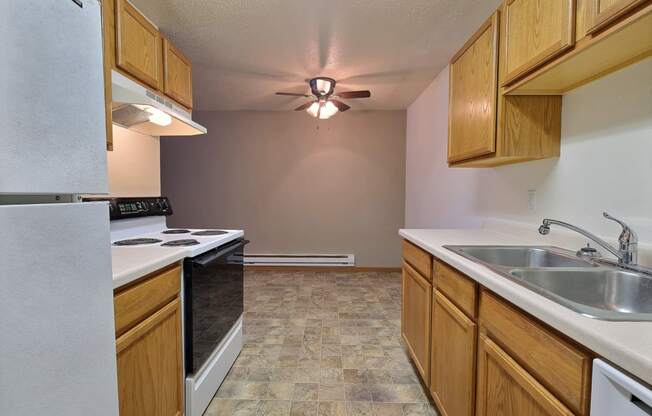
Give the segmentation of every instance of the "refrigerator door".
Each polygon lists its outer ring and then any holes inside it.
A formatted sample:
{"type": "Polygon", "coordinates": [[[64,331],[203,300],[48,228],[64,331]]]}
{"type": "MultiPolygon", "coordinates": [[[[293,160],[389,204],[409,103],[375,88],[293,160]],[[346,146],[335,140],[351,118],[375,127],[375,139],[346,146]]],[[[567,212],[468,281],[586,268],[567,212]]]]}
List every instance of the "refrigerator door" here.
{"type": "Polygon", "coordinates": [[[0,144],[0,194],[44,194],[107,193],[106,140],[104,103],[101,16],[101,8],[97,0],[3,0],[0,19],[0,144]]]}
{"type": "Polygon", "coordinates": [[[92,203],[0,206],[0,266],[0,415],[25,416],[39,415],[60,416],[118,416],[117,379],[108,209],[107,202],[92,203]]]}

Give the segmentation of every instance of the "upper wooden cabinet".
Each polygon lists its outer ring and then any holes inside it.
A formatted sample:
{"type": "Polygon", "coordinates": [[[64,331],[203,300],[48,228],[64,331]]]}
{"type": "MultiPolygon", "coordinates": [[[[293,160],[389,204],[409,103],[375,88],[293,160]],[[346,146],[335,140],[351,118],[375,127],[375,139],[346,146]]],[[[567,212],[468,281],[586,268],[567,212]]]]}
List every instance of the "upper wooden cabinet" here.
{"type": "Polygon", "coordinates": [[[164,73],[164,93],[188,108],[192,108],[192,72],[190,60],[183,55],[180,50],[175,47],[168,39],[164,38],[163,43],[164,73]]]}
{"type": "Polygon", "coordinates": [[[504,0],[500,9],[492,15],[451,60],[450,67],[448,150],[447,160],[451,167],[491,167],[559,156],[561,133],[561,112],[562,94],[652,54],[652,0],[504,0]]]}
{"type": "Polygon", "coordinates": [[[156,27],[134,7],[126,0],[116,0],[116,62],[117,66],[142,82],[157,90],[163,90],[163,72],[162,39],[156,27]]]}
{"type": "Polygon", "coordinates": [[[502,84],[506,85],[545,62],[567,50],[573,46],[575,38],[575,0],[506,0],[503,6],[503,17],[505,21],[505,56],[504,65],[505,75],[502,84]]]}
{"type": "Polygon", "coordinates": [[[113,24],[114,22],[113,14],[114,12],[113,5],[106,1],[102,3],[102,24],[103,46],[103,71],[104,83],[105,105],[105,118],[106,146],[108,151],[113,151],[113,134],[112,111],[112,85],[111,72],[114,58],[112,52],[115,40],[113,36],[114,30],[113,24]]]}
{"type": "Polygon", "coordinates": [[[511,95],[532,95],[551,94],[560,95],[647,57],[652,53],[652,0],[576,0],[575,44],[565,52],[535,67],[504,87],[503,93],[511,95]]]}
{"type": "Polygon", "coordinates": [[[430,365],[431,310],[432,300],[432,286],[428,281],[404,261],[402,277],[402,301],[401,332],[410,354],[424,382],[429,383],[430,365]]]}
{"type": "Polygon", "coordinates": [[[499,15],[497,11],[492,17],[487,20],[459,52],[451,59],[450,68],[449,117],[448,158],[449,163],[494,153],[496,144],[497,78],[498,74],[498,23],[499,15]]]}
{"type": "Polygon", "coordinates": [[[499,87],[499,69],[505,66],[504,50],[506,46],[505,37],[499,38],[499,25],[506,26],[497,11],[452,59],[450,69],[448,163],[454,167],[489,167],[559,156],[561,129],[561,96],[539,96],[505,97],[499,87]]]}
{"type": "Polygon", "coordinates": [[[593,33],[604,28],[620,17],[624,15],[633,9],[645,3],[648,0],[590,0],[590,26],[588,29],[588,33],[593,33]]]}

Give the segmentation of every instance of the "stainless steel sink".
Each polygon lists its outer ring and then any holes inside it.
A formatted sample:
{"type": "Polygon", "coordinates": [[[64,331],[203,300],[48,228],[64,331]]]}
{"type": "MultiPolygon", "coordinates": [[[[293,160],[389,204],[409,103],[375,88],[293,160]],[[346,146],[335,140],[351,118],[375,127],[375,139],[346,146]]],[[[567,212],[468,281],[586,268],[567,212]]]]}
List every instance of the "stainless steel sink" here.
{"type": "Polygon", "coordinates": [[[597,318],[611,320],[652,320],[652,277],[633,272],[601,267],[597,269],[530,269],[512,270],[511,275],[522,281],[527,287],[568,307],[584,315],[597,318]]]}
{"type": "Polygon", "coordinates": [[[630,269],[599,260],[587,260],[577,257],[574,252],[554,247],[530,246],[479,246],[443,246],[450,250],[477,263],[482,264],[499,274],[582,315],[603,320],[638,321],[652,321],[652,275],[645,272],[643,268],[629,267],[630,269]]]}
{"type": "Polygon", "coordinates": [[[448,248],[472,260],[477,261],[491,265],[509,268],[552,267],[596,267],[596,265],[587,261],[578,258],[572,253],[559,249],[551,247],[519,246],[445,246],[448,248]]]}

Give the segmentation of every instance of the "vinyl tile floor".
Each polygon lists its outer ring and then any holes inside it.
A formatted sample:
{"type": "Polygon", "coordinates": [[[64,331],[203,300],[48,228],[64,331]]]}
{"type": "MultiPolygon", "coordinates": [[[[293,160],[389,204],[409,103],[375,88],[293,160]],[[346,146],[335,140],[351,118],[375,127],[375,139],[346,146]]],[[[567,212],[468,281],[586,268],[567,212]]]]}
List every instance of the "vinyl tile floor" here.
{"type": "Polygon", "coordinates": [[[361,272],[298,272],[246,271],[245,276],[245,307],[244,326],[245,342],[243,350],[206,411],[204,416],[428,416],[437,415],[409,360],[400,336],[401,279],[399,273],[361,272]]]}

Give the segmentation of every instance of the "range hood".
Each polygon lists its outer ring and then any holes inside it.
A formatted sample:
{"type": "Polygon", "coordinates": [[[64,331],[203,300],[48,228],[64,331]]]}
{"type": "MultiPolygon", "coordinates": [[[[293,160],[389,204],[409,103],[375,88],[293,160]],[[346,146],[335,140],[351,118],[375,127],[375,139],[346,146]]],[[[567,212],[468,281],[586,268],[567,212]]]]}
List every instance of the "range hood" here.
{"type": "Polygon", "coordinates": [[[112,69],[112,111],[113,123],[142,134],[153,136],[185,136],[205,134],[208,130],[191,119],[191,114],[186,110],[170,100],[151,91],[116,71],[112,69]]]}

